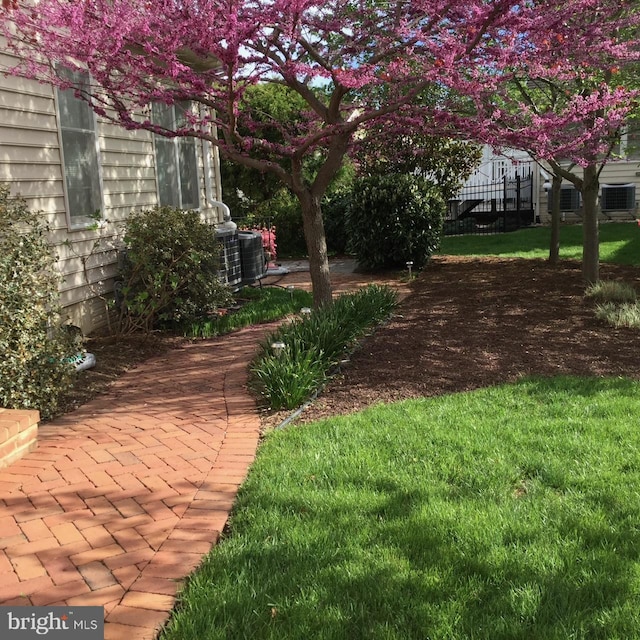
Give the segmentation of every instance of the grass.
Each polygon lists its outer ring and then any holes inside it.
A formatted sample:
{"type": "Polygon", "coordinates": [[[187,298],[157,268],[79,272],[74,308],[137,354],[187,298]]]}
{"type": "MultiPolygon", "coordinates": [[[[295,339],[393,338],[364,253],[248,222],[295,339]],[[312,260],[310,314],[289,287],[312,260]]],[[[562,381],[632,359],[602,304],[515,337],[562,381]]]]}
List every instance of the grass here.
{"type": "Polygon", "coordinates": [[[252,385],[271,409],[293,409],[309,398],[324,381],[329,370],[348,354],[357,339],[388,317],[397,304],[397,293],[388,286],[370,285],[356,292],[339,296],[332,305],[315,310],[306,318],[299,318],[291,324],[285,324],[265,339],[251,367],[252,385]],[[271,344],[279,342],[285,345],[282,353],[274,354],[271,344]]]}
{"type": "Polygon", "coordinates": [[[588,286],[585,292],[585,297],[599,303],[634,303],[638,297],[634,287],[630,283],[607,280],[602,280],[588,286]]]}
{"type": "Polygon", "coordinates": [[[636,329],[640,329],[640,304],[637,302],[627,302],[619,304],[608,302],[596,306],[595,312],[596,318],[600,319],[617,328],[623,327],[636,329]]]}
{"type": "MultiPolygon", "coordinates": [[[[461,236],[445,236],[442,240],[440,254],[447,255],[492,256],[535,258],[548,258],[551,231],[549,227],[534,227],[513,232],[493,235],[461,236]]],[[[640,229],[636,223],[612,223],[600,225],[600,261],[621,264],[640,265],[640,229]]],[[[582,225],[566,225],[561,228],[560,243],[560,259],[582,260],[582,225]]]]}
{"type": "Polygon", "coordinates": [[[636,418],[640,411],[640,383],[624,379],[567,378],[526,380],[519,383],[432,399],[408,401],[270,434],[262,446],[232,513],[230,534],[210,553],[183,592],[161,640],[203,640],[244,638],[297,639],[565,640],[594,639],[640,639],[640,435],[636,418]]]}
{"type": "Polygon", "coordinates": [[[308,292],[298,289],[290,291],[278,287],[252,288],[244,287],[236,297],[236,301],[241,305],[239,309],[225,315],[205,318],[188,324],[181,329],[184,336],[194,338],[206,338],[224,334],[250,325],[274,321],[293,313],[298,313],[301,308],[310,306],[312,302],[312,295],[308,292]]]}

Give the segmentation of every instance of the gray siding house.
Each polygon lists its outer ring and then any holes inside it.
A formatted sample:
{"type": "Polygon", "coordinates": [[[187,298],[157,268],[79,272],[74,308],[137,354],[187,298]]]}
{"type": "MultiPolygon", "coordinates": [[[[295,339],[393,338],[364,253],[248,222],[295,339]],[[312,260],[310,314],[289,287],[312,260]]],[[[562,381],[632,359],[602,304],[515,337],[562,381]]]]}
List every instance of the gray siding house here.
{"type": "MultiPolygon", "coordinates": [[[[204,220],[215,224],[222,220],[223,210],[214,203],[222,200],[218,153],[210,143],[193,139],[168,139],[143,131],[128,131],[96,116],[87,105],[75,97],[72,91],[61,91],[37,81],[1,74],[16,63],[0,41],[0,182],[10,185],[12,195],[21,195],[33,210],[40,211],[47,221],[61,276],[60,292],[63,309],[68,320],[88,333],[107,325],[107,300],[112,292],[117,268],[118,239],[122,234],[122,224],[132,211],[160,205],[168,205],[199,210],[204,220]]],[[[152,108],[152,117],[165,121],[181,118],[180,107],[160,105],[152,108]]]]}

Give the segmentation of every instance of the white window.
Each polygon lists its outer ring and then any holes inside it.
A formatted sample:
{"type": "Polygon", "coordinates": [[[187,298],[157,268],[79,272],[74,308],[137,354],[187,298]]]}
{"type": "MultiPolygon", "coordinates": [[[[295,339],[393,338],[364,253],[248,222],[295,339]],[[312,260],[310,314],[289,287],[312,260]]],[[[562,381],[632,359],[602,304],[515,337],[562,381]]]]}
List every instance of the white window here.
{"type": "Polygon", "coordinates": [[[634,160],[640,160],[640,124],[634,123],[626,133],[625,136],[625,154],[627,159],[634,160]]]}
{"type": "Polygon", "coordinates": [[[617,159],[636,160],[640,160],[640,122],[634,120],[630,122],[628,126],[622,130],[619,140],[613,148],[612,152],[612,156],[617,159]]]}
{"type": "MultiPolygon", "coordinates": [[[[199,186],[197,165],[196,142],[195,138],[178,136],[170,138],[156,134],[154,135],[159,204],[163,206],[168,206],[185,209],[198,209],[200,205],[199,186]]],[[[185,125],[187,120],[185,114],[189,104],[167,105],[155,103],[152,107],[153,122],[169,130],[173,131],[185,125]]]]}
{"type": "MultiPolygon", "coordinates": [[[[95,114],[87,103],[76,96],[73,89],[63,90],[57,89],[58,118],[65,179],[65,194],[70,227],[77,228],[85,227],[95,222],[96,215],[100,215],[103,207],[98,142],[96,132],[96,121],[95,114]]],[[[65,70],[65,74],[78,86],[88,90],[90,76],[86,73],[65,70]]]]}

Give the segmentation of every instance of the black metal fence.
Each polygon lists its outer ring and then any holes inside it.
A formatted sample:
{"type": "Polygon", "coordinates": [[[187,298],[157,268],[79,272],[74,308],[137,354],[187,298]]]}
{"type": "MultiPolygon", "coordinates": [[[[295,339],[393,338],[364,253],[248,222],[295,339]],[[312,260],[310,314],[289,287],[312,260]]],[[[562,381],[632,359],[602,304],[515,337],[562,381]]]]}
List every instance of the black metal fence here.
{"type": "Polygon", "coordinates": [[[499,181],[490,183],[465,186],[456,199],[449,200],[447,214],[444,225],[444,234],[449,235],[480,234],[493,234],[511,231],[534,224],[535,219],[533,193],[533,173],[529,170],[521,175],[510,177],[506,176],[499,181]]]}

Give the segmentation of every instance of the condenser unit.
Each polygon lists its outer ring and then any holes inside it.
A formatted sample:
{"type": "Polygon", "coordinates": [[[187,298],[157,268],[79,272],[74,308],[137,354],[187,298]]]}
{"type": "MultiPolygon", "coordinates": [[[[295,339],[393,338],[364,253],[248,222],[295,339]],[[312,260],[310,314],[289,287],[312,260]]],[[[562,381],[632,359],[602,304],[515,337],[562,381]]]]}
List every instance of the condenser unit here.
{"type": "Polygon", "coordinates": [[[238,235],[240,250],[242,273],[242,284],[252,284],[266,275],[267,269],[267,262],[265,258],[261,233],[253,231],[239,231],[238,235]]]}
{"type": "Polygon", "coordinates": [[[220,279],[227,284],[233,289],[239,289],[242,280],[240,251],[237,228],[234,222],[226,222],[221,225],[215,230],[216,236],[221,244],[221,268],[219,274],[220,279]]]}
{"type": "MultiPolygon", "coordinates": [[[[580,209],[581,203],[581,199],[580,192],[572,185],[563,185],[560,194],[560,211],[565,212],[576,211],[580,209]]],[[[552,210],[553,199],[551,190],[549,191],[548,204],[548,211],[551,212],[552,210]]]]}
{"type": "Polygon", "coordinates": [[[612,185],[602,185],[601,190],[601,207],[602,211],[622,211],[633,210],[635,207],[635,184],[612,185]]]}

